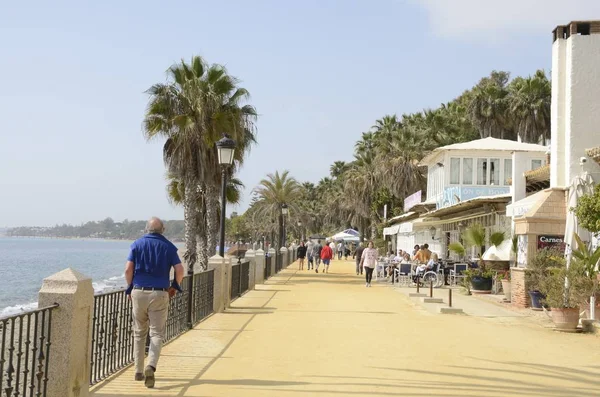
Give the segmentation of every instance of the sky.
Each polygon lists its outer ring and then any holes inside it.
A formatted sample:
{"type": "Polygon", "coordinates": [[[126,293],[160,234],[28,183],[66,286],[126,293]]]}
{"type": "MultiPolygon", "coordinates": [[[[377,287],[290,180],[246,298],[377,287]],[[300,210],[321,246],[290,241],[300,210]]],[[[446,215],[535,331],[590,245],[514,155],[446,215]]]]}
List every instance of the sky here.
{"type": "Polygon", "coordinates": [[[346,0],[164,1],[144,0],[91,2],[58,0],[51,2],[0,2],[0,226],[73,224],[110,217],[116,220],[150,218],[183,219],[183,210],[167,202],[161,141],[145,142],[141,126],[149,96],[145,92],[152,84],[166,81],[166,69],[177,61],[201,54],[208,62],[222,64],[247,87],[260,116],[257,123],[258,145],[252,148],[239,175],[246,187],[242,204],[229,210],[243,211],[247,207],[254,187],[269,173],[288,169],[297,180],[316,182],[328,174],[330,165],[336,160],[351,161],[354,144],[381,116],[413,112],[447,103],[494,69],[510,71],[513,76],[533,74],[537,68],[549,71],[551,60],[551,30],[572,20],[600,19],[600,2],[596,0],[485,0],[346,0]]]}

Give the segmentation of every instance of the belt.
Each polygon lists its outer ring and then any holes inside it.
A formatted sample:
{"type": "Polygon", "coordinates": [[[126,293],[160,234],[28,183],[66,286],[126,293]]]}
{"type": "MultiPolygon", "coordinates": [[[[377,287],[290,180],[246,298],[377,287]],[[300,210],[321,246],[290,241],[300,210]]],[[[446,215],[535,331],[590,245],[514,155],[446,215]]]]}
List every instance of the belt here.
{"type": "Polygon", "coordinates": [[[168,291],[168,288],[149,287],[144,287],[134,286],[133,289],[145,291],[168,291]]]}

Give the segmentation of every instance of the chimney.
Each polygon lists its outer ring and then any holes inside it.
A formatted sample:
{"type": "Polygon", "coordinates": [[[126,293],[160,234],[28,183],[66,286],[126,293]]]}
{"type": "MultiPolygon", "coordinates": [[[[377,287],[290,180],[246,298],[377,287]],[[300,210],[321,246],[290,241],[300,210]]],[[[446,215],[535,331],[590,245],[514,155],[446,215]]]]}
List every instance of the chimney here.
{"type": "Polygon", "coordinates": [[[575,21],[556,27],[553,32],[552,59],[551,149],[550,161],[551,167],[551,187],[567,187],[574,177],[584,171],[595,173],[600,171],[596,164],[590,161],[581,166],[579,159],[585,156],[585,149],[600,146],[600,135],[597,130],[600,123],[600,112],[597,108],[600,104],[600,73],[597,68],[600,63],[600,21],[575,21]]]}

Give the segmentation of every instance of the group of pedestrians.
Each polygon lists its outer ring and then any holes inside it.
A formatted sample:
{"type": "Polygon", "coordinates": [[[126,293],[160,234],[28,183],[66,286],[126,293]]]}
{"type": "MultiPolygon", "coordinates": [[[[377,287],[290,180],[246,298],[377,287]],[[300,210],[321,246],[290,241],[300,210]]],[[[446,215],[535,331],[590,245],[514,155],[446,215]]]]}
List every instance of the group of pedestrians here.
{"type": "Polygon", "coordinates": [[[297,254],[299,261],[299,270],[304,270],[305,259],[307,259],[307,270],[313,269],[317,274],[319,271],[319,267],[322,262],[324,266],[322,272],[324,273],[328,273],[329,267],[334,256],[335,247],[335,243],[327,241],[324,245],[321,245],[321,240],[319,240],[315,243],[310,239],[306,245],[302,240],[299,247],[298,246],[297,254]]]}

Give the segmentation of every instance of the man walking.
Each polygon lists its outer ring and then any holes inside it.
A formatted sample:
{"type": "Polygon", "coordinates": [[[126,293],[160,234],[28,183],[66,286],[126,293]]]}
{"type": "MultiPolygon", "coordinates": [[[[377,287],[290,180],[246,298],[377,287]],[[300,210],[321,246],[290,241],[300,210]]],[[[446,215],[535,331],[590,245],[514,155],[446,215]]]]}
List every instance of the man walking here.
{"type": "Polygon", "coordinates": [[[307,251],[307,270],[311,270],[311,268],[314,268],[314,261],[313,250],[314,244],[312,240],[308,240],[307,245],[306,243],[307,251]]]}
{"type": "Polygon", "coordinates": [[[334,255],[334,251],[332,250],[331,246],[326,244],[321,251],[321,258],[323,262],[324,266],[324,273],[328,273],[328,269],[330,264],[330,262],[334,255]]]}
{"type": "Polygon", "coordinates": [[[313,257],[316,265],[315,270],[316,273],[318,273],[318,269],[320,264],[321,258],[321,254],[322,248],[320,240],[318,240],[316,244],[313,247],[313,257]]]}
{"type": "Polygon", "coordinates": [[[159,218],[153,217],[147,223],[147,234],[134,242],[131,246],[125,269],[125,277],[129,286],[126,292],[132,302],[134,341],[135,381],[145,381],[145,387],[154,388],[156,370],[164,337],[169,304],[169,298],[175,295],[176,291],[182,292],[180,285],[183,279],[184,270],[177,253],[177,247],[164,237],[164,224],[159,218]],[[148,331],[150,335],[150,343],[148,355],[148,364],[144,369],[144,360],[145,348],[148,331]],[[175,278],[170,284],[170,271],[173,266],[175,278]]]}
{"type": "Polygon", "coordinates": [[[358,275],[362,275],[363,273],[363,267],[359,265],[361,262],[362,256],[364,249],[362,241],[357,248],[355,252],[356,266],[356,274],[358,275]]]}
{"type": "Polygon", "coordinates": [[[344,247],[345,249],[343,242],[339,242],[337,246],[338,258],[338,260],[341,260],[343,255],[344,247]]]}

